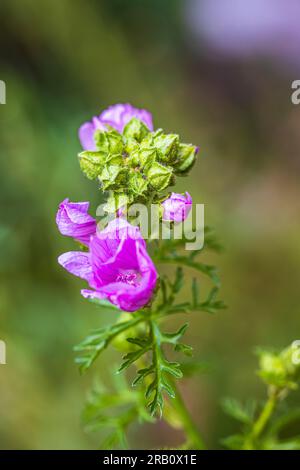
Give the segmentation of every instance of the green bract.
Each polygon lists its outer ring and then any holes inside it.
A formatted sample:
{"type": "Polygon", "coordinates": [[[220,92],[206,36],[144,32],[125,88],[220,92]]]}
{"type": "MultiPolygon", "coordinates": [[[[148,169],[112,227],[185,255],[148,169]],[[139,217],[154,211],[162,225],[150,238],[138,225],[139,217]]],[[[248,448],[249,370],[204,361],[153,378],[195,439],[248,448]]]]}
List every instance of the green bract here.
{"type": "Polygon", "coordinates": [[[97,151],[84,151],[79,154],[80,167],[89,179],[98,179],[103,190],[112,190],[117,191],[127,198],[127,202],[133,203],[141,198],[145,199],[158,200],[162,198],[166,189],[175,183],[175,175],[185,174],[194,163],[197,151],[196,146],[180,143],[178,134],[165,134],[161,128],[152,133],[144,123],[137,118],[133,118],[127,123],[122,134],[107,125],[107,131],[96,130],[94,136],[97,151]]]}
{"type": "Polygon", "coordinates": [[[128,188],[130,192],[137,196],[139,196],[143,195],[146,191],[148,186],[148,182],[147,181],[143,176],[142,174],[134,170],[131,170],[130,174],[129,172],[129,177],[128,188]]]}
{"type": "Polygon", "coordinates": [[[175,169],[177,173],[185,173],[190,170],[195,162],[196,157],[197,153],[197,147],[190,144],[180,144],[178,150],[177,157],[177,161],[175,165],[175,169]]]}
{"type": "Polygon", "coordinates": [[[102,152],[90,151],[84,151],[78,154],[79,159],[80,168],[89,179],[95,179],[99,175],[103,168],[105,160],[105,156],[102,152]]]}
{"type": "Polygon", "coordinates": [[[125,127],[123,133],[124,136],[128,139],[134,139],[138,142],[141,142],[150,132],[146,125],[143,122],[136,118],[132,118],[125,127]]]}
{"type": "Polygon", "coordinates": [[[132,201],[130,199],[126,194],[122,193],[112,192],[108,198],[106,204],[105,203],[104,209],[107,213],[111,213],[112,214],[116,212],[121,208],[127,205],[132,201]]]}
{"type": "Polygon", "coordinates": [[[162,161],[169,163],[175,162],[177,158],[179,145],[179,136],[175,134],[170,134],[166,135],[164,134],[160,134],[154,138],[154,145],[160,152],[162,161]]]}
{"type": "Polygon", "coordinates": [[[151,166],[147,172],[147,176],[152,187],[158,191],[162,191],[168,187],[171,179],[172,173],[172,169],[173,168],[164,166],[158,162],[154,162],[151,166]]]}
{"type": "Polygon", "coordinates": [[[99,151],[113,155],[114,154],[122,154],[124,145],[123,139],[121,134],[120,134],[115,130],[109,130],[104,132],[97,129],[94,135],[94,138],[97,148],[99,151]]]}
{"type": "Polygon", "coordinates": [[[277,387],[281,389],[287,388],[288,389],[293,389],[297,388],[297,382],[300,377],[300,363],[294,360],[295,356],[295,350],[292,345],[290,346],[279,353],[274,353],[266,351],[260,351],[260,367],[259,374],[264,381],[269,385],[277,387]]]}

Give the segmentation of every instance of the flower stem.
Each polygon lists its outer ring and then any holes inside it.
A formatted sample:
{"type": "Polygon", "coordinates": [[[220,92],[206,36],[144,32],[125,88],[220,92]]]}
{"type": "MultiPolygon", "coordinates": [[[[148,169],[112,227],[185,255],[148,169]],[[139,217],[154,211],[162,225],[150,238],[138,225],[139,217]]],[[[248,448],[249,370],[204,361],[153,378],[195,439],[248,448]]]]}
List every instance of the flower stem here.
{"type": "Polygon", "coordinates": [[[178,388],[174,382],[171,384],[175,391],[175,397],[170,400],[170,404],[172,405],[181,421],[183,428],[188,439],[189,445],[190,448],[198,450],[204,450],[206,447],[198,429],[196,425],[192,419],[190,414],[187,409],[181,394],[178,388]]]}
{"type": "Polygon", "coordinates": [[[270,394],[268,399],[265,404],[258,418],[255,422],[252,429],[251,433],[249,437],[246,441],[244,446],[244,450],[255,450],[255,443],[261,435],[265,429],[269,421],[273,414],[278,402],[278,395],[277,390],[273,390],[270,394]]]}

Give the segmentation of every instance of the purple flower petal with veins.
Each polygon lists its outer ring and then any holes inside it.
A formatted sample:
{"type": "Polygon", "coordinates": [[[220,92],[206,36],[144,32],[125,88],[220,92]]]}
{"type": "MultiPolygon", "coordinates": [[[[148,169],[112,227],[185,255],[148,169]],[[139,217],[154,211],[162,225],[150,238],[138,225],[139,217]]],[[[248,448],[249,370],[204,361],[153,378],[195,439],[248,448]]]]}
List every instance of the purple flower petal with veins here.
{"type": "Polygon", "coordinates": [[[69,202],[69,199],[65,199],[60,205],[56,217],[56,222],[59,230],[63,235],[72,237],[83,244],[88,246],[91,235],[96,234],[96,220],[88,214],[89,202],[83,202],[75,203],[69,202]]]}
{"type": "Polygon", "coordinates": [[[103,131],[107,130],[107,125],[112,127],[122,134],[125,125],[133,118],[137,118],[144,122],[144,123],[152,132],[153,130],[152,114],[146,110],[136,108],[129,104],[117,104],[111,106],[102,112],[99,117],[93,117],[92,121],[84,123],[79,130],[79,139],[84,150],[88,150],[93,151],[97,149],[94,140],[94,134],[97,129],[103,130],[103,131]]]}
{"type": "Polygon", "coordinates": [[[76,276],[81,278],[89,282],[93,282],[93,277],[92,266],[91,266],[89,253],[85,252],[77,251],[79,252],[74,251],[61,254],[58,259],[59,264],[65,268],[66,270],[70,272],[76,276]]]}
{"type": "Polygon", "coordinates": [[[157,281],[157,273],[154,265],[147,252],[145,241],[142,237],[138,228],[133,226],[123,219],[118,218],[110,222],[104,230],[91,237],[89,248],[89,253],[81,253],[73,252],[62,255],[59,259],[59,263],[66,269],[73,274],[87,280],[92,290],[84,289],[81,294],[87,298],[95,298],[106,299],[124,311],[132,312],[142,308],[150,301],[157,281]]]}

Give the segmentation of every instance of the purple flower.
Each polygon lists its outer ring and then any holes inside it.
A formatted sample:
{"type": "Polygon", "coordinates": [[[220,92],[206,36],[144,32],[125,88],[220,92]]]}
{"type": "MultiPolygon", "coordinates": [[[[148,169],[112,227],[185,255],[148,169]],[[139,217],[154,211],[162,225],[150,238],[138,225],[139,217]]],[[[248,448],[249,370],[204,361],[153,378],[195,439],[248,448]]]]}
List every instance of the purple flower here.
{"type": "Polygon", "coordinates": [[[188,192],[185,193],[185,195],[173,192],[169,198],[165,200],[162,204],[163,209],[163,220],[169,221],[180,222],[184,221],[187,217],[191,209],[192,205],[192,198],[188,192]]]}
{"type": "Polygon", "coordinates": [[[146,250],[146,244],[140,233],[139,229],[129,224],[125,219],[117,218],[109,223],[104,230],[91,237],[89,252],[69,252],[60,256],[58,260],[61,265],[71,273],[87,281],[92,290],[85,289],[81,291],[82,295],[87,298],[107,299],[122,310],[132,312],[144,307],[152,297],[157,279],[157,273],[154,265],[146,250]]]}
{"type": "Polygon", "coordinates": [[[83,202],[75,203],[69,202],[69,199],[66,199],[60,203],[56,217],[56,221],[59,231],[64,235],[72,237],[85,245],[89,246],[90,237],[96,233],[96,220],[88,214],[89,202],[83,202]]]}
{"type": "Polygon", "coordinates": [[[97,117],[93,117],[92,121],[84,123],[79,130],[79,138],[83,149],[92,151],[97,149],[94,142],[94,134],[95,130],[99,129],[103,131],[107,130],[106,124],[114,128],[119,132],[122,133],[125,126],[132,118],[137,118],[142,121],[152,132],[153,128],[152,115],[147,110],[135,108],[129,104],[117,104],[111,106],[105,110],[97,117]]]}

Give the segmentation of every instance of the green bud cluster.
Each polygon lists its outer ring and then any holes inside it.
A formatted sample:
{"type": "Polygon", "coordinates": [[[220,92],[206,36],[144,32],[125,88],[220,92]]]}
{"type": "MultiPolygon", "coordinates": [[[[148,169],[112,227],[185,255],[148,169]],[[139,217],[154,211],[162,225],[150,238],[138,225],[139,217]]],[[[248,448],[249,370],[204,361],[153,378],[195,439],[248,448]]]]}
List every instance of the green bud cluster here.
{"type": "Polygon", "coordinates": [[[259,351],[260,360],[259,362],[260,368],[258,373],[265,383],[278,389],[295,389],[298,387],[298,383],[300,379],[300,354],[294,344],[278,353],[266,351],[259,351]]]}
{"type": "Polygon", "coordinates": [[[81,169],[89,179],[98,179],[103,190],[111,190],[114,194],[107,204],[108,210],[116,205],[120,208],[124,201],[129,202],[148,200],[150,195],[154,200],[158,200],[164,190],[175,183],[176,176],[185,175],[195,162],[197,148],[190,144],[180,143],[178,134],[165,134],[162,129],[151,132],[142,121],[134,118],[128,122],[121,134],[114,129],[108,126],[107,131],[95,130],[94,139],[96,147],[96,151],[84,151],[79,154],[79,160],[81,169]]]}

